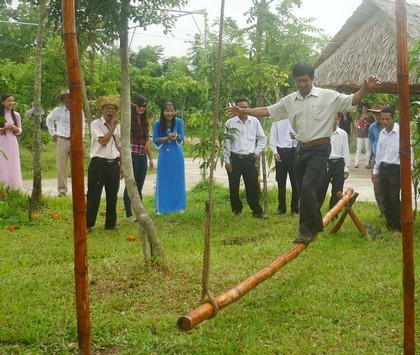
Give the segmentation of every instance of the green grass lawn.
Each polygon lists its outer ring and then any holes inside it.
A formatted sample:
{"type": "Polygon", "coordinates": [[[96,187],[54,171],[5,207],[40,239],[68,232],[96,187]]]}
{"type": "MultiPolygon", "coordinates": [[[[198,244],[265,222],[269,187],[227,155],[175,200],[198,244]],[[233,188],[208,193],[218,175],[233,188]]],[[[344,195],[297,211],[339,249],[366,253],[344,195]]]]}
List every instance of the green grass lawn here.
{"type": "MultiPolygon", "coordinates": [[[[136,225],[125,221],[122,199],[119,200],[119,232],[103,231],[103,216],[98,216],[97,225],[88,237],[88,260],[92,349],[95,354],[403,354],[402,239],[387,232],[374,204],[356,202],[354,209],[364,223],[381,227],[382,234],[367,242],[349,219],[335,236],[328,233],[329,227],[297,258],[237,302],[219,312],[218,316],[205,322],[189,332],[181,332],[176,325],[177,319],[197,307],[200,301],[203,246],[204,202],[208,194],[205,186],[198,186],[188,194],[187,209],[183,214],[157,216],[154,212],[154,197],[145,197],[145,205],[152,217],[166,252],[166,265],[153,270],[144,266],[136,225]],[[131,233],[138,239],[133,242],[126,241],[131,233]]],[[[77,334],[74,286],[72,207],[70,198],[45,198],[38,216],[29,221],[27,215],[27,198],[7,190],[0,200],[0,354],[77,354],[77,334]],[[9,225],[16,225],[19,229],[7,231],[9,225]],[[50,213],[56,213],[60,218],[52,218],[50,213]]],[[[276,216],[273,209],[268,220],[253,219],[247,207],[241,216],[233,216],[230,211],[228,190],[219,186],[215,190],[215,205],[212,232],[212,252],[210,286],[215,295],[222,293],[265,266],[292,247],[299,220],[289,215],[276,216]]],[[[417,301],[416,318],[420,320],[419,286],[416,286],[417,301]]],[[[275,205],[276,191],[270,190],[271,207],[275,205]]],[[[416,274],[419,275],[420,255],[416,253],[416,274]]],[[[415,237],[420,234],[417,220],[414,224],[415,237]]],[[[414,248],[419,251],[420,241],[416,237],[414,248]]]]}

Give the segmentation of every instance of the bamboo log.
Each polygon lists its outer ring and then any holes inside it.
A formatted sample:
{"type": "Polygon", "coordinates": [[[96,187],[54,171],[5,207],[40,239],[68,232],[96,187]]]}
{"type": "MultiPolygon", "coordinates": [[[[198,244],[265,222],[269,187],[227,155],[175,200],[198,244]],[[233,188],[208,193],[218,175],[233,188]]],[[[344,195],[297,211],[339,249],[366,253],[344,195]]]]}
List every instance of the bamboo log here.
{"type": "Polygon", "coordinates": [[[77,44],[75,24],[75,12],[73,0],[63,0],[63,26],[67,68],[69,81],[70,97],[71,137],[71,164],[73,207],[74,235],[74,254],[75,258],[74,263],[77,318],[79,354],[91,354],[91,344],[90,321],[88,291],[88,281],[86,223],[86,212],[84,182],[84,161],[82,131],[82,86],[80,65],[77,44]]]}
{"type": "Polygon", "coordinates": [[[404,354],[415,354],[415,281],[414,266],[413,243],[413,226],[412,203],[411,178],[411,156],[410,137],[409,100],[410,99],[409,86],[407,36],[407,27],[406,4],[405,0],[397,0],[395,4],[397,35],[397,77],[398,97],[400,121],[400,141],[401,197],[402,201],[401,214],[403,261],[403,282],[404,304],[404,337],[403,342],[404,354]]]}
{"type": "MultiPolygon", "coordinates": [[[[259,284],[272,276],[282,267],[296,257],[308,246],[302,243],[297,243],[283,255],[277,258],[271,263],[253,275],[245,279],[234,287],[215,298],[215,300],[220,310],[235,302],[254,288],[259,284]]],[[[177,324],[181,330],[186,331],[193,329],[196,326],[213,315],[214,309],[213,305],[207,301],[186,315],[179,318],[177,324]]],[[[324,226],[328,225],[332,217],[336,215],[348,202],[354,190],[349,189],[336,205],[323,219],[324,226]]]]}

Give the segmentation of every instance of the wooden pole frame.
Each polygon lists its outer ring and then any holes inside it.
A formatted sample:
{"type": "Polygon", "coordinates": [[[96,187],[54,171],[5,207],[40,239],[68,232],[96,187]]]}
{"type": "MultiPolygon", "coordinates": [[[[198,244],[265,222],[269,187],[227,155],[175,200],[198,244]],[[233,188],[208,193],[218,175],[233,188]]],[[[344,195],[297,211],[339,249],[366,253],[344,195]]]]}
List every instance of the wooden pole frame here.
{"type": "Polygon", "coordinates": [[[63,8],[63,26],[66,60],[69,83],[70,97],[71,139],[71,164],[73,207],[74,235],[74,261],[78,338],[79,354],[91,354],[91,349],[90,314],[89,310],[88,287],[87,246],[86,210],[84,180],[84,169],[82,109],[82,85],[80,65],[77,43],[75,23],[75,15],[74,0],[63,0],[62,4],[63,8]]]}

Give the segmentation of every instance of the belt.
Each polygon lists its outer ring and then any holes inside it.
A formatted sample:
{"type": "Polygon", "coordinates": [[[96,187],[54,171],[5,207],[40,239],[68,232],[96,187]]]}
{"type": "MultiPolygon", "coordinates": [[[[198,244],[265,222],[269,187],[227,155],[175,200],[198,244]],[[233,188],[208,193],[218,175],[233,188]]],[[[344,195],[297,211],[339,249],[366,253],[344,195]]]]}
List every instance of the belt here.
{"type": "Polygon", "coordinates": [[[384,167],[385,168],[394,168],[392,167],[396,168],[396,167],[400,168],[400,165],[398,164],[392,164],[383,162],[382,161],[380,165],[384,167]]]}
{"type": "Polygon", "coordinates": [[[231,151],[231,156],[238,157],[236,158],[243,159],[248,158],[253,156],[254,155],[253,153],[247,154],[239,154],[232,152],[231,151]]]}
{"type": "Polygon", "coordinates": [[[330,142],[330,138],[326,137],[328,138],[321,138],[306,142],[303,142],[299,141],[299,147],[312,147],[327,144],[331,143],[330,142]]]}
{"type": "Polygon", "coordinates": [[[120,158],[110,159],[98,157],[93,157],[92,160],[98,160],[102,162],[107,164],[111,164],[118,163],[120,160],[120,158]]]}
{"type": "Polygon", "coordinates": [[[344,160],[344,158],[336,158],[334,159],[329,159],[329,163],[333,163],[333,164],[344,160]]]}
{"type": "Polygon", "coordinates": [[[58,136],[56,137],[63,139],[68,140],[72,139],[70,137],[58,136]]]}
{"type": "Polygon", "coordinates": [[[296,147],[287,147],[281,148],[283,147],[276,147],[279,149],[286,151],[296,150],[296,147]]]}

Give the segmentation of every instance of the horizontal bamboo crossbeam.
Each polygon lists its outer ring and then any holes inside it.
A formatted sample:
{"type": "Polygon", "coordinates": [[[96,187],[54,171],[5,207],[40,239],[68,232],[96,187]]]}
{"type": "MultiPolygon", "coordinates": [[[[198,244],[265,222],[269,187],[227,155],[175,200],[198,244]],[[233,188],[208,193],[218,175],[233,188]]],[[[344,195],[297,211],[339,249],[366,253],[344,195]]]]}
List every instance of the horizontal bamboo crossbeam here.
{"type": "MultiPolygon", "coordinates": [[[[247,278],[229,290],[216,297],[215,300],[220,310],[235,302],[245,295],[259,284],[272,276],[282,267],[295,258],[308,246],[302,243],[297,243],[283,255],[277,258],[271,263],[253,275],[247,278]]],[[[180,329],[184,331],[189,331],[205,320],[211,317],[214,311],[214,307],[210,302],[206,302],[197,307],[197,308],[186,315],[179,317],[177,324],[180,329]]],[[[331,210],[327,213],[323,219],[324,226],[328,225],[332,218],[339,213],[342,208],[347,205],[353,193],[353,189],[348,189],[345,194],[331,210]]]]}

